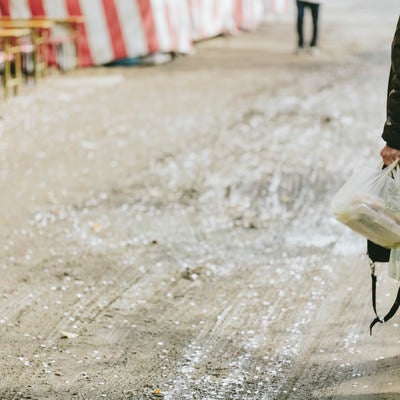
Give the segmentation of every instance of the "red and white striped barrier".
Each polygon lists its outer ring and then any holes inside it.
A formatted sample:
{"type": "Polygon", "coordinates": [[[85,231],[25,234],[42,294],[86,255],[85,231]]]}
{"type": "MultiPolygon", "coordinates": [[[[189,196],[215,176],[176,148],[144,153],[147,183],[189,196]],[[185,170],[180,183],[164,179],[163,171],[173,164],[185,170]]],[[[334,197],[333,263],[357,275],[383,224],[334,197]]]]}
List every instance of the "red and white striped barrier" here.
{"type": "Polygon", "coordinates": [[[235,4],[240,2],[243,0],[188,0],[191,25],[191,36],[194,41],[210,38],[225,33],[233,33],[237,32],[237,25],[235,19],[235,4]]]}
{"type": "Polygon", "coordinates": [[[240,29],[249,30],[255,30],[260,23],[264,20],[265,16],[265,9],[264,0],[242,0],[241,3],[242,15],[242,19],[240,25],[239,24],[240,29]]]}
{"type": "Polygon", "coordinates": [[[120,59],[138,57],[159,52],[170,52],[187,53],[191,51],[193,41],[212,37],[224,33],[233,33],[241,29],[254,29],[265,17],[267,12],[276,12],[286,7],[288,0],[0,0],[0,14],[16,18],[28,18],[32,16],[42,16],[52,18],[62,18],[75,15],[83,15],[86,23],[80,27],[79,58],[81,66],[100,65],[120,59]]]}
{"type": "MultiPolygon", "coordinates": [[[[236,33],[239,29],[248,30],[254,30],[264,20],[266,11],[265,0],[188,0],[192,26],[192,37],[195,41],[212,37],[224,33],[236,33]]],[[[283,0],[271,0],[275,3],[283,0]]]]}
{"type": "MultiPolygon", "coordinates": [[[[91,0],[80,0],[80,6],[85,19],[88,40],[94,64],[102,64],[119,59],[142,56],[157,52],[173,52],[186,53],[190,51],[192,46],[190,35],[190,27],[187,10],[178,7],[178,0],[142,0],[138,1],[112,0],[95,1],[91,0]]],[[[67,3],[77,3],[79,0],[67,0],[67,3]]],[[[54,0],[45,0],[50,2],[54,0]]]]}
{"type": "Polygon", "coordinates": [[[43,16],[51,18],[62,18],[73,15],[84,15],[85,23],[80,32],[79,58],[82,66],[105,64],[112,61],[125,58],[142,56],[156,52],[172,52],[187,53],[191,51],[192,45],[189,15],[186,2],[178,0],[53,0],[0,0],[0,8],[1,14],[15,18],[28,18],[32,16],[43,16]]]}

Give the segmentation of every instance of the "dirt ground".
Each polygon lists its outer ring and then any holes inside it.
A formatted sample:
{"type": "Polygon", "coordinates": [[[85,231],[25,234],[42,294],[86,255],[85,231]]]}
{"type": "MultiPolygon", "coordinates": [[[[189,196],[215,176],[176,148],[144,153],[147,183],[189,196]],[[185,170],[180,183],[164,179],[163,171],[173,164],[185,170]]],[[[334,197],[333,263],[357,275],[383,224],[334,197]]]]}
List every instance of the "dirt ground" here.
{"type": "MultiPolygon", "coordinates": [[[[331,197],[359,163],[379,165],[380,135],[385,113],[390,44],[399,12],[397,0],[327,1],[322,10],[321,55],[294,55],[293,11],[285,18],[264,24],[257,32],[218,38],[198,44],[193,56],[179,57],[167,65],[148,68],[97,68],[48,77],[39,87],[24,88],[20,96],[0,103],[0,333],[0,399],[66,399],[266,400],[279,399],[391,400],[400,398],[400,315],[369,335],[369,324],[374,317],[371,305],[369,268],[363,239],[335,221],[330,212],[331,197]]],[[[386,265],[379,265],[378,307],[383,313],[395,297],[397,283],[387,277],[386,265]]]]}

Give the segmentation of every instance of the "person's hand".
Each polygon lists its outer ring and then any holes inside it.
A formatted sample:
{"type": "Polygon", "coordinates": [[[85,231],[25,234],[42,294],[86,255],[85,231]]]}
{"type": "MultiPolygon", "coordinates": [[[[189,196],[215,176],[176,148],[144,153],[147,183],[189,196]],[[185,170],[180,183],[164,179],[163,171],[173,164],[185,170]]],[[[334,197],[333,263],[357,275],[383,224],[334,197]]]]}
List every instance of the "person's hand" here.
{"type": "Polygon", "coordinates": [[[397,160],[400,160],[400,150],[395,149],[386,145],[381,151],[380,154],[382,158],[384,163],[386,166],[391,164],[392,163],[397,160]]]}

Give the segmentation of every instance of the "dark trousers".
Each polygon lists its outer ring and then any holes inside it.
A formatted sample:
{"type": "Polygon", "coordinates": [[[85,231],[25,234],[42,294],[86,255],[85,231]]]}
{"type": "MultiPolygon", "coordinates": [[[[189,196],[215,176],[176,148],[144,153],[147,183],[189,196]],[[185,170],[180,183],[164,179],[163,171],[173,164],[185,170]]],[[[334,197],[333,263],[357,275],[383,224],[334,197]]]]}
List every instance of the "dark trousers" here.
{"type": "Polygon", "coordinates": [[[312,38],[310,44],[311,47],[315,47],[317,45],[318,33],[319,4],[308,3],[307,1],[301,1],[297,0],[297,22],[298,44],[299,47],[304,47],[304,31],[303,26],[304,20],[305,8],[309,8],[311,12],[312,18],[313,27],[312,34],[312,38]]]}

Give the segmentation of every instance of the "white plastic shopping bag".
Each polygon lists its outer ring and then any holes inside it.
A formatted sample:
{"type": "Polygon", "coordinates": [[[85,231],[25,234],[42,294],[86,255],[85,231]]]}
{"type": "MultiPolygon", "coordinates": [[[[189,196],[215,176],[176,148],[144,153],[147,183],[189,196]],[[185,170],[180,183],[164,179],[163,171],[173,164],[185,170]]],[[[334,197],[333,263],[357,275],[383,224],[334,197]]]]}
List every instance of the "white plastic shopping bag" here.
{"type": "Polygon", "coordinates": [[[400,173],[397,161],[383,169],[367,167],[359,170],[341,187],[334,197],[332,203],[332,208],[336,219],[358,233],[375,243],[387,248],[395,248],[400,246],[400,173]]]}

